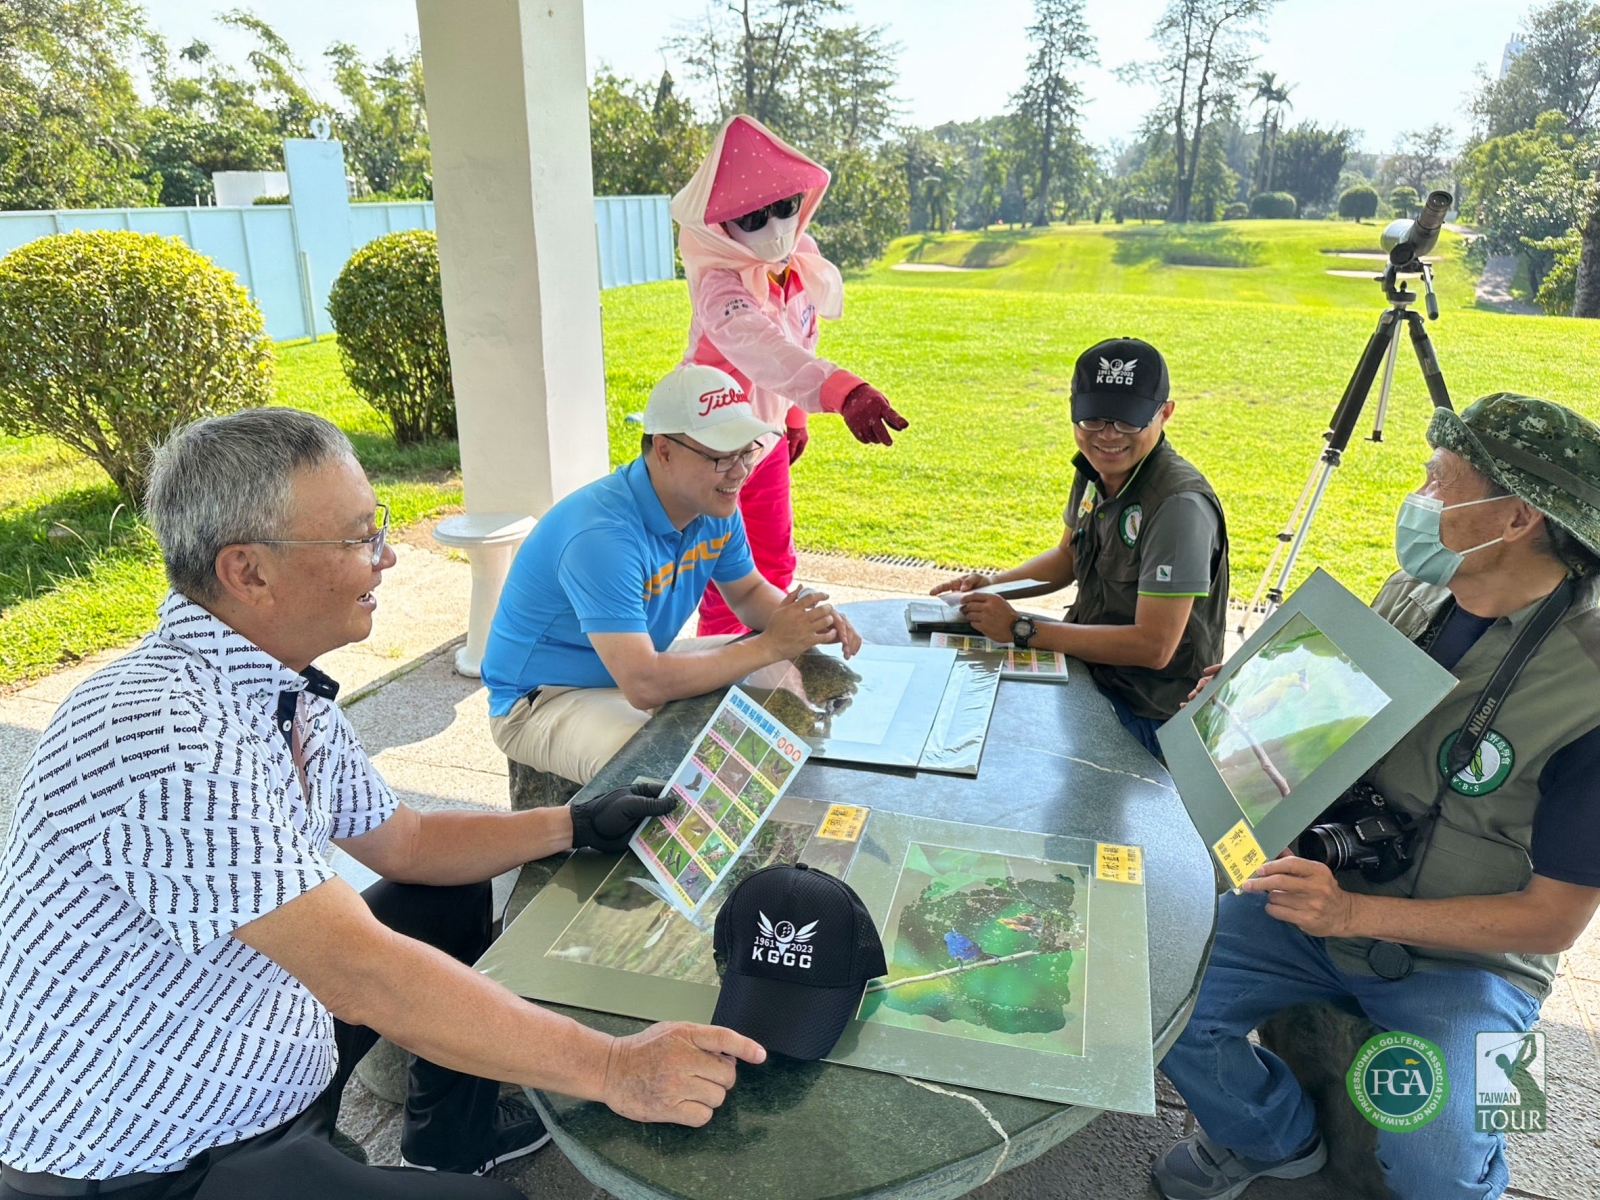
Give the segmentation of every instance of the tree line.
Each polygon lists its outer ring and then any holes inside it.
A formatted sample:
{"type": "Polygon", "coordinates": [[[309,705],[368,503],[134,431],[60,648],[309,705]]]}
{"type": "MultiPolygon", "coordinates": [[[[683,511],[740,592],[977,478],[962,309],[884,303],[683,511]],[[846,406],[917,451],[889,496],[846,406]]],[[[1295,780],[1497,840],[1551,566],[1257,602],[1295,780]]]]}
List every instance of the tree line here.
{"type": "Polygon", "coordinates": [[[311,118],[324,116],[342,142],[359,191],[383,198],[430,197],[431,179],[420,54],[415,47],[368,62],[349,44],[336,43],[325,49],[338,95],[319,98],[307,84],[303,65],[270,25],[248,9],[232,9],[217,16],[220,25],[248,34],[251,46],[243,69],[222,62],[203,39],[174,49],[150,27],[133,0],[10,0],[0,7],[0,208],[18,209],[197,204],[213,199],[212,172],[282,169],[281,142],[285,136],[306,136],[311,118]],[[153,98],[144,100],[134,82],[142,72],[153,98]]]}
{"type": "MultiPolygon", "coordinates": [[[[599,70],[590,88],[593,171],[597,194],[671,194],[684,184],[706,151],[717,124],[734,111],[752,114],[833,171],[834,183],[813,228],[826,253],[849,267],[867,263],[903,232],[1088,220],[1208,221],[1243,216],[1405,216],[1435,186],[1458,194],[1462,216],[1485,231],[1474,252],[1516,254],[1547,309],[1600,316],[1600,101],[1600,1],[1549,0],[1529,12],[1519,50],[1500,77],[1478,79],[1466,106],[1474,126],[1458,148],[1455,132],[1441,124],[1403,134],[1388,154],[1360,152],[1360,131],[1296,115],[1293,84],[1263,66],[1263,24],[1278,0],[1169,0],[1150,31],[1147,54],[1117,73],[1155,88],[1157,101],[1129,141],[1093,146],[1082,132],[1081,68],[1099,59],[1082,0],[1034,0],[1027,62],[1003,113],[919,130],[906,124],[896,92],[899,48],[883,28],[856,21],[847,0],[726,0],[675,31],[662,49],[672,66],[652,81],[599,70]]],[[[356,191],[372,198],[430,198],[432,186],[422,61],[415,44],[370,61],[342,42],[324,48],[336,95],[320,96],[307,82],[304,63],[268,23],[246,8],[221,13],[219,24],[249,36],[250,49],[241,66],[223,62],[203,39],[175,49],[151,30],[135,0],[11,0],[0,6],[0,208],[205,204],[214,171],[278,169],[284,136],[305,136],[312,117],[325,117],[344,146],[356,191]]]]}
{"type": "Polygon", "coordinates": [[[1589,0],[1552,0],[1529,11],[1518,48],[1499,77],[1482,76],[1469,104],[1474,126],[1459,159],[1463,217],[1484,230],[1477,252],[1515,255],[1526,273],[1528,287],[1547,312],[1600,318],[1600,4],[1589,0]]]}

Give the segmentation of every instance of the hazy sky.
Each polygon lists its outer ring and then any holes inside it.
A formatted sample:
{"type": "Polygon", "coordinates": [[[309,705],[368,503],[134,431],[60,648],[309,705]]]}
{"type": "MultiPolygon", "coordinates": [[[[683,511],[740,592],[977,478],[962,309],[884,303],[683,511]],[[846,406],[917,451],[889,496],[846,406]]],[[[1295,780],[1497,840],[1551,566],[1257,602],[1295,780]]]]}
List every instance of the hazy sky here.
{"type": "MultiPolygon", "coordinates": [[[[1295,83],[1293,117],[1340,123],[1362,130],[1365,149],[1386,150],[1400,131],[1442,122],[1464,131],[1463,99],[1480,64],[1497,71],[1504,45],[1528,4],[1469,0],[1445,6],[1370,0],[1281,0],[1267,27],[1258,64],[1295,83]],[[1395,45],[1395,33],[1425,29],[1427,37],[1416,47],[1395,45]]],[[[1032,0],[855,0],[854,13],[862,23],[883,25],[902,47],[900,96],[907,121],[924,126],[1002,112],[1024,69],[1032,0]]],[[[312,84],[333,97],[320,54],[330,41],[351,41],[372,57],[417,36],[413,0],[253,0],[254,9],[288,39],[307,66],[312,84]]],[[[1087,0],[1087,11],[1103,65],[1082,73],[1087,94],[1086,133],[1097,143],[1131,135],[1151,101],[1147,91],[1120,83],[1109,69],[1139,59],[1147,50],[1146,36],[1165,0],[1087,0]]],[[[603,62],[624,74],[655,78],[662,68],[661,44],[679,24],[705,12],[707,0],[587,0],[587,51],[591,67],[603,62]]],[[[233,6],[234,0],[144,0],[153,23],[176,47],[201,36],[230,58],[241,57],[243,42],[214,25],[211,14],[233,6]]]]}

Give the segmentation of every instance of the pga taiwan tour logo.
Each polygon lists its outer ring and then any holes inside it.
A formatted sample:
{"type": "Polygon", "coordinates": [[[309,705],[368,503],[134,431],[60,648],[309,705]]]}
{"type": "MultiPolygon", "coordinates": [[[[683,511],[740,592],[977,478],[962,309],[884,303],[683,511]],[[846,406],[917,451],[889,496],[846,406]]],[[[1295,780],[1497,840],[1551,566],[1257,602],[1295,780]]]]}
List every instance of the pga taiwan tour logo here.
{"type": "Polygon", "coordinates": [[[1475,1076],[1475,1130],[1485,1133],[1541,1133],[1547,1130],[1547,1117],[1545,1036],[1543,1032],[1490,1031],[1476,1033],[1475,1076]]]}
{"type": "Polygon", "coordinates": [[[793,923],[786,920],[773,924],[762,911],[758,916],[758,932],[752,950],[752,960],[801,969],[810,969],[812,962],[812,942],[818,922],[813,921],[797,929],[793,923]]]}
{"type": "Polygon", "coordinates": [[[1423,1038],[1403,1032],[1389,1032],[1371,1038],[1361,1047],[1346,1076],[1348,1094],[1360,1114],[1377,1128],[1393,1131],[1406,1131],[1420,1128],[1436,1118],[1450,1095],[1444,1059],[1437,1046],[1423,1038]]]}
{"type": "Polygon", "coordinates": [[[1117,359],[1109,360],[1101,356],[1096,377],[1096,383],[1130,386],[1134,383],[1134,372],[1138,359],[1117,359]]]}

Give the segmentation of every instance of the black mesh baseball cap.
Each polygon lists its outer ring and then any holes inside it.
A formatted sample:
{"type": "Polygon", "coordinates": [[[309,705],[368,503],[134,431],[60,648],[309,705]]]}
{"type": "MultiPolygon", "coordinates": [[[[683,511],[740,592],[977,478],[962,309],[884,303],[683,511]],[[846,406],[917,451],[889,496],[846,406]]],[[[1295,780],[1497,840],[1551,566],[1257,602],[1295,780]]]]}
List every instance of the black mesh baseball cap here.
{"type": "Polygon", "coordinates": [[[1170,383],[1165,359],[1152,345],[1139,339],[1119,338],[1103,341],[1089,348],[1077,360],[1071,384],[1071,414],[1074,422],[1089,419],[1120,420],[1128,424],[1143,427],[1149,424],[1169,397],[1170,383]]]}
{"type": "Polygon", "coordinates": [[[845,882],[802,864],[770,866],[749,876],[735,888],[715,918],[714,951],[722,982],[713,1021],[755,1040],[769,1051],[802,1060],[821,1059],[833,1048],[857,1010],[867,982],[888,972],[879,934],[863,902],[845,882]]]}

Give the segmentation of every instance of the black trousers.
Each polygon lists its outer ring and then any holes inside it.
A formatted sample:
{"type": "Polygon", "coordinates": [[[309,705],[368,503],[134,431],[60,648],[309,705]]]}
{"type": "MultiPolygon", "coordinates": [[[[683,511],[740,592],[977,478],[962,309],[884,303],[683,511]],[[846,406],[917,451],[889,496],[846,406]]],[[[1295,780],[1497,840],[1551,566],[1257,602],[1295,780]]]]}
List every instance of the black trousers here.
{"type": "MultiPolygon", "coordinates": [[[[338,1073],[323,1095],[297,1118],[262,1134],[197,1155],[183,1171],[140,1185],[105,1193],[113,1200],[382,1200],[520,1200],[521,1193],[507,1184],[468,1175],[361,1165],[331,1145],[344,1088],[356,1064],[378,1039],[376,1031],[335,1021],[338,1073]]],[[[401,1150],[408,1162],[473,1164],[487,1159],[500,1084],[449,1070],[411,1055],[401,1150]]],[[[393,930],[425,942],[470,965],[487,949],[493,937],[490,884],[432,887],[379,881],[362,894],[376,917],[393,930]]],[[[0,1184],[0,1200],[32,1200],[32,1195],[0,1184]]]]}

